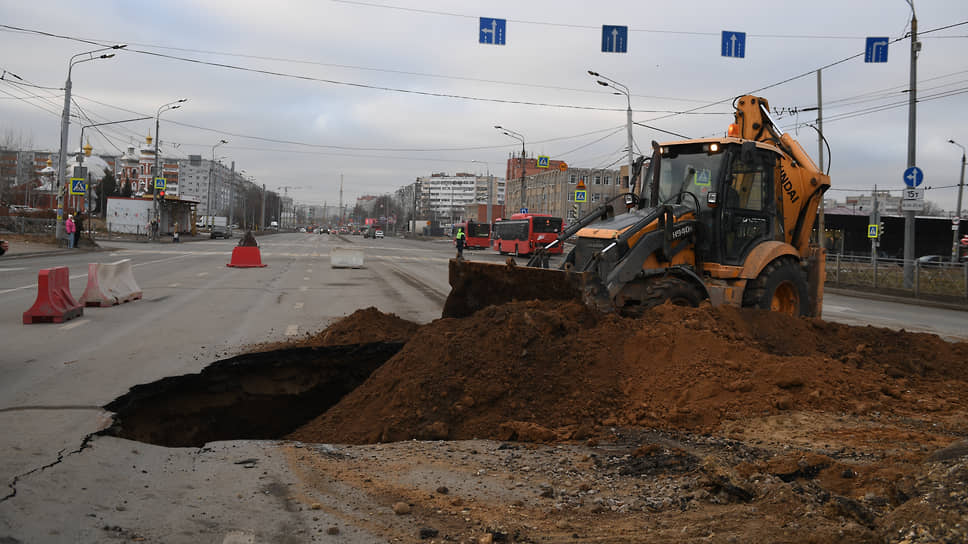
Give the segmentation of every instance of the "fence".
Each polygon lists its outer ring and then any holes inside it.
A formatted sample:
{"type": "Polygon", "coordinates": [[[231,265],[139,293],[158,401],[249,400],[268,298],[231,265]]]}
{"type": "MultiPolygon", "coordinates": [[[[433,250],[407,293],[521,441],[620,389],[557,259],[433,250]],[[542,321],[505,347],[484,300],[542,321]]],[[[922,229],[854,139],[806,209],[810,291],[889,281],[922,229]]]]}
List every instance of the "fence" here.
{"type": "Polygon", "coordinates": [[[51,218],[36,218],[20,216],[4,216],[0,218],[0,228],[18,234],[30,234],[53,233],[56,226],[56,220],[51,218]]]}
{"type": "Polygon", "coordinates": [[[852,257],[840,255],[828,255],[826,263],[826,282],[827,286],[842,287],[867,288],[882,292],[923,298],[946,299],[963,303],[968,301],[968,263],[925,263],[915,260],[913,286],[904,287],[904,261],[900,259],[891,259],[881,258],[872,261],[871,257],[852,257]]]}

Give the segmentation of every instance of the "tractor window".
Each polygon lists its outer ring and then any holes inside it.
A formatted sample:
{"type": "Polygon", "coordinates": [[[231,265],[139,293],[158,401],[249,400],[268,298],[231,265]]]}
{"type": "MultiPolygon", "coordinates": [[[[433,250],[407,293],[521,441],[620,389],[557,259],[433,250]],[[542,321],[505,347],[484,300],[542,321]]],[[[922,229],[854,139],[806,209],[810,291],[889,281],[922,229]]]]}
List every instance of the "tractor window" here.
{"type": "Polygon", "coordinates": [[[772,226],[776,223],[771,216],[772,180],[773,161],[772,156],[764,152],[755,152],[744,161],[739,154],[733,155],[724,184],[723,231],[727,264],[741,264],[750,250],[763,240],[771,238],[772,226]]]}
{"type": "Polygon", "coordinates": [[[695,201],[689,196],[682,197],[682,193],[692,193],[698,201],[701,209],[707,208],[707,194],[713,190],[714,183],[719,177],[719,172],[725,155],[719,154],[708,154],[703,152],[694,154],[680,154],[670,157],[662,157],[658,194],[658,204],[670,204],[679,202],[690,207],[695,206],[695,201]]]}

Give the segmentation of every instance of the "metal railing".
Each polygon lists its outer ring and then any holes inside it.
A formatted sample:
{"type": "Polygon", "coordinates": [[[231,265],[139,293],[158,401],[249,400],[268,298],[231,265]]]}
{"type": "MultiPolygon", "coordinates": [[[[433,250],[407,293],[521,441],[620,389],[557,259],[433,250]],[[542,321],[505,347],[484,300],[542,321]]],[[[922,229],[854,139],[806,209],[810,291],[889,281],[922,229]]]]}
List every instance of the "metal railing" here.
{"type": "Polygon", "coordinates": [[[865,288],[891,293],[917,297],[940,298],[948,298],[961,303],[968,301],[968,263],[933,262],[925,264],[915,259],[914,279],[912,287],[904,287],[904,260],[898,259],[879,258],[873,261],[870,256],[858,257],[839,255],[828,255],[826,263],[826,282],[827,286],[865,288]]]}

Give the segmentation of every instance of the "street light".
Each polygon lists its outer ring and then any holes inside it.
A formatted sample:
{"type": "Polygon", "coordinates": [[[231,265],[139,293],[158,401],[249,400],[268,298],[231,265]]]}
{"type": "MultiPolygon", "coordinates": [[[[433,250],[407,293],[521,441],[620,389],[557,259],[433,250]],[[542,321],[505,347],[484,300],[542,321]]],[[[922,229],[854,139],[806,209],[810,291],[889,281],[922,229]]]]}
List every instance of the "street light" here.
{"type": "Polygon", "coordinates": [[[218,146],[229,143],[223,139],[212,146],[212,159],[210,163],[210,167],[208,189],[208,197],[206,205],[206,211],[209,218],[209,225],[210,227],[214,225],[213,212],[213,198],[214,174],[215,154],[215,150],[218,146]]]}
{"type": "Polygon", "coordinates": [[[620,91],[612,94],[624,94],[627,99],[627,121],[628,159],[629,191],[634,193],[634,187],[635,181],[633,177],[633,130],[632,113],[630,101],[630,92],[628,87],[596,72],[588,70],[588,74],[599,79],[597,83],[602,86],[608,87],[620,91]]]}
{"type": "Polygon", "coordinates": [[[958,262],[959,237],[962,201],[962,196],[963,192],[966,158],[966,147],[949,138],[948,142],[957,146],[962,149],[961,169],[956,211],[955,216],[958,220],[957,224],[953,225],[953,235],[952,260],[953,264],[958,262]]]}
{"type": "Polygon", "coordinates": [[[492,210],[492,197],[493,187],[492,180],[491,176],[489,172],[489,163],[485,161],[472,160],[473,163],[482,163],[486,165],[487,177],[488,181],[487,190],[487,221],[489,225],[493,223],[492,210]]]}
{"type": "MultiPolygon", "coordinates": [[[[155,183],[155,178],[162,177],[162,173],[159,167],[159,147],[160,135],[159,131],[160,127],[160,115],[162,112],[180,108],[180,104],[186,102],[188,98],[184,98],[163,105],[159,107],[156,113],[155,150],[155,161],[152,179],[152,188],[155,183]]],[[[158,191],[153,189],[153,216],[157,222],[159,219],[158,191]]]]}
{"type": "Polygon", "coordinates": [[[522,142],[521,167],[520,190],[521,208],[525,208],[525,163],[526,159],[525,150],[525,140],[523,135],[512,130],[506,128],[499,125],[495,125],[494,128],[502,131],[506,135],[522,142]]]}
{"type": "Polygon", "coordinates": [[[64,233],[63,214],[67,145],[70,120],[70,108],[72,81],[71,76],[73,66],[80,63],[100,59],[107,59],[113,57],[113,53],[94,56],[94,54],[104,51],[122,49],[127,44],[118,44],[110,47],[106,47],[73,55],[70,59],[65,89],[64,107],[61,120],[60,143],[60,150],[58,159],[57,182],[57,218],[56,235],[57,239],[62,238],[64,233]]]}

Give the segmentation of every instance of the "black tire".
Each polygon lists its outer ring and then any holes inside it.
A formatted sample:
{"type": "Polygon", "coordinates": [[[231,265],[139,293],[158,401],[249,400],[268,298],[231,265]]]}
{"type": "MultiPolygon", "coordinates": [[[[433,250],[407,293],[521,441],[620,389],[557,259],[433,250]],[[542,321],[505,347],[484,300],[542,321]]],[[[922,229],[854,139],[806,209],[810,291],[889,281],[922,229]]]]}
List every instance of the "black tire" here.
{"type": "Polygon", "coordinates": [[[768,264],[757,278],[748,284],[743,294],[743,306],[776,311],[789,315],[802,316],[808,315],[809,304],[806,281],[798,263],[788,259],[779,259],[768,264]]]}
{"type": "Polygon", "coordinates": [[[697,307],[705,298],[701,289],[694,283],[675,276],[667,276],[650,279],[647,284],[641,305],[645,309],[651,308],[669,302],[675,305],[697,307]]]}

